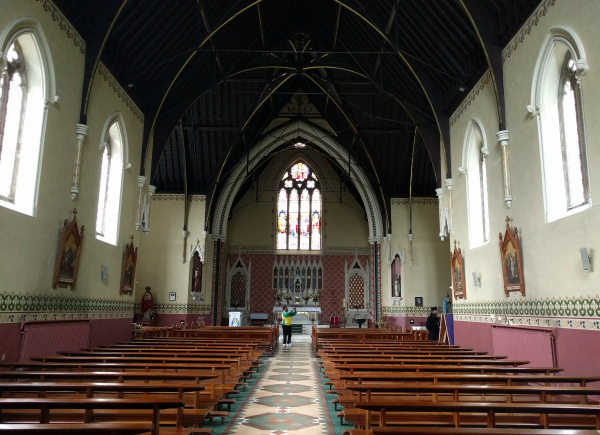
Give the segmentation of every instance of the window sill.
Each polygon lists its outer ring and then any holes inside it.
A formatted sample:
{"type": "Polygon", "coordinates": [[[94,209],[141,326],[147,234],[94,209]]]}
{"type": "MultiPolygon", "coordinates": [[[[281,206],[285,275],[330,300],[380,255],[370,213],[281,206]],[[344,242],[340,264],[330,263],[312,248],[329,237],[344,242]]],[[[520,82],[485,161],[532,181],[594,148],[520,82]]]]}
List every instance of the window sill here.
{"type": "Polygon", "coordinates": [[[469,249],[473,250],[474,249],[484,246],[490,243],[490,240],[488,240],[483,242],[475,244],[469,246],[469,249]]]}
{"type": "Polygon", "coordinates": [[[117,246],[118,245],[116,239],[117,238],[112,238],[96,234],[96,239],[100,241],[108,244],[113,246],[117,246]]]}
{"type": "Polygon", "coordinates": [[[28,216],[35,217],[36,215],[36,211],[35,207],[31,206],[31,208],[21,205],[16,204],[11,202],[0,199],[0,206],[8,209],[28,216]]]}
{"type": "Polygon", "coordinates": [[[549,223],[554,222],[559,220],[579,213],[591,208],[591,199],[588,203],[562,213],[553,215],[552,216],[548,215],[547,215],[546,219],[546,223],[549,223]]]}
{"type": "Polygon", "coordinates": [[[321,250],[283,250],[279,249],[278,251],[276,248],[275,253],[277,255],[321,255],[321,250]]]}

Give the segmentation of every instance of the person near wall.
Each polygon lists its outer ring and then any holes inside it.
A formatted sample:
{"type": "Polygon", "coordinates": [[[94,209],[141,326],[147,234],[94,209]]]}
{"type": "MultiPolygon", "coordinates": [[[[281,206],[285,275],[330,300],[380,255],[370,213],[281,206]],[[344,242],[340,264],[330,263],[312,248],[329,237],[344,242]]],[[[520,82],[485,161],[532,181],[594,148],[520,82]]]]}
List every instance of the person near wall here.
{"type": "Polygon", "coordinates": [[[438,314],[437,307],[431,307],[431,311],[426,323],[426,328],[429,332],[429,340],[434,341],[438,341],[440,328],[438,314]]]}
{"type": "Polygon", "coordinates": [[[290,311],[288,311],[288,307],[284,305],[282,314],[283,318],[283,347],[292,347],[291,340],[292,329],[291,326],[291,318],[296,315],[296,309],[294,308],[290,311]],[[285,341],[287,337],[287,342],[285,341]]]}

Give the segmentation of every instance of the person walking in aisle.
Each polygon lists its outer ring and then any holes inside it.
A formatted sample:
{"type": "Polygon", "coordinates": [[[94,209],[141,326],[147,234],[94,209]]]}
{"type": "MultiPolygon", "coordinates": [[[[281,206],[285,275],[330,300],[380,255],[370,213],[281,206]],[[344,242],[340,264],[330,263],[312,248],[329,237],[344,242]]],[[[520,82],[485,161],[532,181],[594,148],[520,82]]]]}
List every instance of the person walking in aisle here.
{"type": "Polygon", "coordinates": [[[288,311],[288,307],[284,305],[282,314],[283,316],[283,347],[292,347],[291,340],[292,329],[291,324],[291,317],[296,316],[296,309],[294,308],[290,311],[288,311]],[[286,341],[286,336],[287,338],[287,344],[286,341]]]}
{"type": "Polygon", "coordinates": [[[431,311],[426,323],[426,328],[429,332],[429,340],[434,341],[438,341],[440,328],[438,314],[437,307],[431,307],[431,311]]]}

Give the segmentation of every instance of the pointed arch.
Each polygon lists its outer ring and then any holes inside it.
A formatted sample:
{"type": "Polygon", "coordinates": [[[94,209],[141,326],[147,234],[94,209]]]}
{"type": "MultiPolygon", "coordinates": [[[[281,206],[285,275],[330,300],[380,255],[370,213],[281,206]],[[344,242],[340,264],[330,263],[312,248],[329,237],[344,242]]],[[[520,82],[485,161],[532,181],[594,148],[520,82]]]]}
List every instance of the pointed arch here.
{"type": "Polygon", "coordinates": [[[313,126],[303,121],[299,121],[281,127],[271,132],[254,146],[249,153],[247,161],[241,162],[232,170],[217,201],[214,213],[211,218],[210,226],[212,234],[226,235],[228,217],[235,197],[242,185],[246,177],[268,154],[281,145],[300,137],[310,142],[311,146],[318,148],[329,155],[331,159],[339,163],[341,167],[350,167],[350,178],[360,195],[366,212],[369,225],[369,238],[383,238],[383,231],[381,211],[371,183],[364,172],[353,157],[349,156],[345,148],[332,137],[319,134],[313,126]]]}
{"type": "Polygon", "coordinates": [[[96,238],[113,245],[118,245],[119,224],[122,193],[123,173],[128,161],[128,146],[124,120],[121,113],[115,111],[106,121],[103,129],[102,138],[99,148],[102,154],[101,162],[96,223],[96,238]]]}
{"type": "Polygon", "coordinates": [[[531,104],[526,108],[537,120],[546,222],[551,222],[587,209],[591,206],[592,198],[589,179],[583,93],[583,77],[589,69],[582,41],[574,31],[567,27],[555,27],[550,29],[543,42],[535,67],[531,92],[531,104]]]}
{"type": "Polygon", "coordinates": [[[5,97],[0,98],[0,153],[0,205],[31,216],[36,215],[48,106],[51,101],[56,103],[54,69],[50,49],[41,26],[38,21],[30,17],[21,17],[12,21],[0,34],[0,72],[2,76],[0,93],[5,97]]]}

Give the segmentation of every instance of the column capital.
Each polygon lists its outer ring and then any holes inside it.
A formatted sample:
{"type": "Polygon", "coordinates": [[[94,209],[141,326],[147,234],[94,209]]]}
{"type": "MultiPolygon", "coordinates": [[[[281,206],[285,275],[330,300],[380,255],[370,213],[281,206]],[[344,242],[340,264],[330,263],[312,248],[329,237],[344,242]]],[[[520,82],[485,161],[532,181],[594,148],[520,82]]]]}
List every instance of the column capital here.
{"type": "Polygon", "coordinates": [[[83,124],[76,124],[76,130],[77,140],[82,140],[87,136],[89,131],[89,127],[87,125],[83,124]]]}
{"type": "Polygon", "coordinates": [[[443,189],[441,188],[436,188],[435,191],[438,198],[439,199],[441,199],[443,194],[443,189]]]}
{"type": "Polygon", "coordinates": [[[506,146],[508,145],[509,135],[509,131],[507,130],[501,130],[496,133],[497,139],[501,146],[506,146]]]}
{"type": "Polygon", "coordinates": [[[453,180],[450,178],[449,178],[445,180],[445,184],[448,190],[452,190],[453,184],[453,180]]]}
{"type": "Polygon", "coordinates": [[[144,186],[147,179],[145,176],[138,176],[138,185],[141,189],[144,186]]]}
{"type": "Polygon", "coordinates": [[[156,186],[150,185],[149,186],[149,192],[150,196],[154,195],[154,194],[156,191],[156,186]]]}

